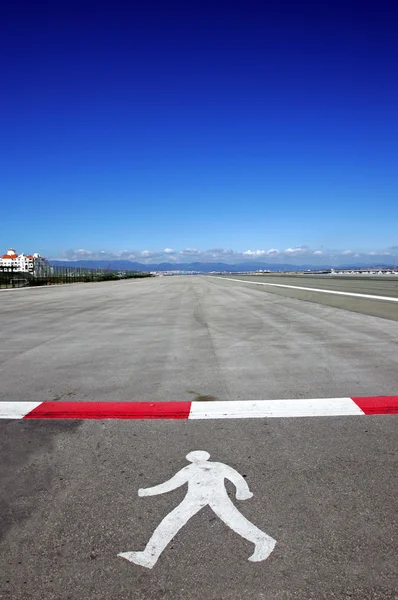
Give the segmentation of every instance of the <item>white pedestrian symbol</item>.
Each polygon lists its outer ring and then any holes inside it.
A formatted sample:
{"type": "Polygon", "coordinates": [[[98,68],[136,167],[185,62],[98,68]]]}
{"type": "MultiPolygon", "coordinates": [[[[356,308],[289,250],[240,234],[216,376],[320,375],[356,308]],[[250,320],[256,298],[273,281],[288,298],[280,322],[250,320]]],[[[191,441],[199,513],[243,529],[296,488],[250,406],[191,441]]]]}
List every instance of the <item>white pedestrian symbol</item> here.
{"type": "Polygon", "coordinates": [[[266,560],[275,547],[276,541],[258,528],[242,515],[229,498],[223,482],[226,478],[236,486],[236,498],[241,501],[254,497],[245,480],[236,470],[222,463],[209,461],[210,453],[203,451],[192,451],[185,457],[192,463],[179,471],[168,481],[150,488],[139,489],[137,494],[141,497],[161,494],[174,490],[188,482],[188,491],[183,501],[162,520],[152,535],[144,551],[130,551],[117,554],[133,563],[152,569],[165,548],[187,521],[208,504],[218,517],[236,533],[255,544],[255,550],[248,560],[255,562],[266,560]]]}

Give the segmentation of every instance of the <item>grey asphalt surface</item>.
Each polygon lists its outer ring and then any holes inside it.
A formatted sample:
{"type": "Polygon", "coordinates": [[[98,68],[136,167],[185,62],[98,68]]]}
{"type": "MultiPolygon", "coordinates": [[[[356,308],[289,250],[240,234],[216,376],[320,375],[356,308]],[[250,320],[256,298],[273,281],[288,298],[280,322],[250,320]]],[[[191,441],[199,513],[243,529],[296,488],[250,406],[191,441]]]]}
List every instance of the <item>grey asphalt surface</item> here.
{"type": "Polygon", "coordinates": [[[255,281],[317,288],[364,294],[387,296],[398,297],[398,276],[394,275],[331,275],[309,275],[301,274],[291,275],[276,274],[254,275],[237,275],[231,274],[225,276],[248,281],[255,281]]]}
{"type": "MultiPolygon", "coordinates": [[[[313,599],[396,600],[398,596],[398,547],[397,416],[206,421],[0,421],[0,596],[1,600],[153,599],[266,600],[313,599]],[[184,498],[184,489],[151,498],[138,498],[137,489],[163,482],[186,464],[185,455],[194,448],[210,451],[213,460],[224,462],[244,475],[255,497],[242,503],[234,499],[232,486],[228,487],[235,504],[250,520],[278,541],[274,552],[265,563],[248,563],[253,547],[223,525],[207,507],[180,531],[151,572],[116,557],[119,552],[143,549],[158,522],[184,498]]],[[[1,353],[0,358],[0,400],[186,400],[209,396],[222,400],[349,396],[397,394],[398,322],[267,293],[254,286],[202,277],[162,278],[154,280],[79,285],[39,290],[20,290],[0,294],[1,353]]]]}
{"type": "Polygon", "coordinates": [[[226,281],[230,278],[244,282],[251,286],[255,283],[259,284],[256,288],[265,292],[351,311],[398,321],[398,302],[392,302],[381,298],[377,301],[370,299],[346,295],[330,294],[313,290],[307,288],[313,288],[340,292],[394,298],[398,298],[398,276],[394,276],[316,275],[304,275],[300,274],[294,275],[273,274],[261,275],[230,275],[222,276],[226,281]],[[307,290],[298,289],[302,287],[307,290]]]}
{"type": "MultiPolygon", "coordinates": [[[[206,277],[163,277],[150,280],[66,286],[44,289],[0,291],[0,321],[2,342],[0,348],[0,400],[42,401],[55,399],[168,401],[194,399],[198,396],[210,395],[219,400],[240,400],[396,394],[397,390],[397,357],[398,323],[327,306],[283,297],[264,291],[264,287],[206,277]]],[[[370,301],[376,306],[382,301],[370,301]]],[[[398,302],[393,307],[398,313],[398,302]]]]}

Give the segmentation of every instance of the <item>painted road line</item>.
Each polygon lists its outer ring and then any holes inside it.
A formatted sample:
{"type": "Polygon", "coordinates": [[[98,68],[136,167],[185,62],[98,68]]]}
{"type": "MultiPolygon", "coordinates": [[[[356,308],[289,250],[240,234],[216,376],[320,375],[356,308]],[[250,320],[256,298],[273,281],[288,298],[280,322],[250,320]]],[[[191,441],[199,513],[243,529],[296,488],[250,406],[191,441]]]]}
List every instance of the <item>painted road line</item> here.
{"type": "Polygon", "coordinates": [[[75,419],[188,419],[190,408],[190,402],[77,402],[43,402],[23,417],[30,419],[40,418],[47,419],[58,419],[62,418],[75,419]]]}
{"type": "Polygon", "coordinates": [[[163,551],[184,525],[204,507],[209,506],[220,519],[235,532],[245,539],[253,543],[255,547],[253,554],[247,559],[253,562],[259,562],[267,559],[275,547],[276,541],[252,523],[240,512],[229,498],[225,485],[225,480],[229,480],[236,487],[236,499],[241,501],[251,499],[253,495],[245,479],[241,474],[231,467],[222,463],[209,461],[210,455],[207,451],[195,451],[189,452],[186,458],[191,464],[181,469],[169,480],[149,488],[139,489],[137,494],[141,497],[153,496],[166,493],[188,484],[187,494],[180,504],[164,517],[160,524],[156,528],[143,551],[131,551],[119,553],[118,556],[127,560],[137,565],[152,569],[163,551]]]}
{"type": "Polygon", "coordinates": [[[381,397],[365,397],[351,398],[360,408],[366,415],[394,414],[398,414],[398,397],[394,396],[388,397],[379,396],[381,397]]]}
{"type": "Polygon", "coordinates": [[[227,280],[242,283],[247,283],[257,285],[286,288],[314,292],[323,293],[346,296],[355,297],[374,300],[380,300],[394,302],[398,302],[398,297],[391,297],[375,295],[363,294],[351,292],[345,292],[341,291],[316,288],[274,283],[254,281],[238,279],[226,277],[210,276],[222,280],[227,280]]]}
{"type": "Polygon", "coordinates": [[[189,417],[191,419],[219,419],[250,418],[269,418],[302,417],[347,416],[363,415],[364,411],[350,398],[333,398],[329,399],[311,399],[256,401],[221,401],[210,403],[193,402],[189,417]]]}
{"type": "Polygon", "coordinates": [[[41,402],[0,402],[0,419],[20,419],[26,417],[26,415],[42,404],[41,402]]]}
{"type": "Polygon", "coordinates": [[[249,401],[180,402],[24,402],[0,402],[0,419],[94,419],[98,420],[109,419],[173,419],[182,420],[260,418],[279,418],[347,416],[382,415],[398,414],[398,396],[376,396],[376,397],[292,399],[263,400],[249,401]]]}

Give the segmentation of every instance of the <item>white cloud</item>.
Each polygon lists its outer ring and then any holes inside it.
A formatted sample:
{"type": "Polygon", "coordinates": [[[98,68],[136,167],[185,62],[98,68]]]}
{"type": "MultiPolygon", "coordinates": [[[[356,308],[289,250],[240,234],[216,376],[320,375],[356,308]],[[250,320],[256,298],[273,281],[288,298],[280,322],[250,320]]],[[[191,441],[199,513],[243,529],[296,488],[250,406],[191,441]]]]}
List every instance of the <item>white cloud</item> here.
{"type": "Polygon", "coordinates": [[[94,253],[90,250],[83,249],[80,249],[76,250],[76,253],[81,256],[90,256],[94,253]]]}
{"type": "Polygon", "coordinates": [[[191,247],[180,250],[168,248],[159,251],[146,249],[142,250],[131,250],[127,249],[115,251],[100,250],[96,251],[82,248],[63,252],[60,257],[55,257],[51,260],[67,260],[71,261],[84,260],[98,260],[107,261],[118,260],[142,262],[148,264],[154,264],[166,262],[184,263],[197,262],[221,262],[226,264],[253,263],[268,265],[288,264],[295,265],[306,264],[310,265],[335,266],[347,264],[347,260],[355,259],[355,263],[369,266],[391,262],[394,255],[391,249],[362,252],[351,250],[315,250],[303,245],[289,247],[284,250],[279,250],[275,248],[266,249],[250,249],[243,251],[220,248],[213,248],[206,250],[201,250],[191,247]]]}
{"type": "Polygon", "coordinates": [[[212,255],[214,257],[227,257],[231,256],[231,257],[239,253],[231,249],[215,248],[213,248],[208,250],[207,249],[207,253],[212,255]]]}
{"type": "Polygon", "coordinates": [[[185,249],[180,251],[180,254],[183,255],[201,255],[202,253],[203,252],[195,248],[187,248],[185,249]]]}
{"type": "Polygon", "coordinates": [[[298,246],[300,247],[288,248],[282,252],[286,253],[285,254],[297,256],[298,255],[307,254],[305,253],[310,253],[310,250],[308,246],[298,246]]]}
{"type": "Polygon", "coordinates": [[[280,256],[291,257],[307,255],[320,255],[325,254],[321,251],[313,251],[307,246],[301,246],[297,247],[290,247],[286,249],[281,251],[275,248],[272,248],[268,250],[248,250],[241,253],[245,256],[254,257],[268,256],[266,257],[275,257],[280,256]]]}
{"type": "Polygon", "coordinates": [[[251,251],[253,250],[248,250],[243,252],[243,255],[250,256],[263,256],[267,254],[268,253],[264,250],[257,250],[251,251]]]}

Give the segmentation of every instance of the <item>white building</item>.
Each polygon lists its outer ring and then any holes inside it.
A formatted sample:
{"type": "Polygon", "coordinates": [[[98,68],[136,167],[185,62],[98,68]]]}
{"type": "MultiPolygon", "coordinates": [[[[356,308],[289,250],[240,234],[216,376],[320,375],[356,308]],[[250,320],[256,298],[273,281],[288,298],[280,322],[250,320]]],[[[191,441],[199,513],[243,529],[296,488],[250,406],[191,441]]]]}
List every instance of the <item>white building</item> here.
{"type": "Polygon", "coordinates": [[[36,253],[32,255],[25,255],[24,253],[17,255],[14,249],[10,248],[0,259],[0,270],[10,272],[26,272],[36,276],[45,276],[51,274],[51,267],[45,258],[36,253]]]}

